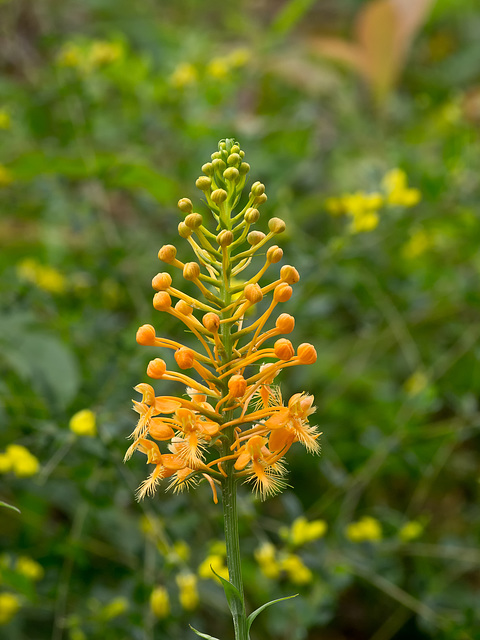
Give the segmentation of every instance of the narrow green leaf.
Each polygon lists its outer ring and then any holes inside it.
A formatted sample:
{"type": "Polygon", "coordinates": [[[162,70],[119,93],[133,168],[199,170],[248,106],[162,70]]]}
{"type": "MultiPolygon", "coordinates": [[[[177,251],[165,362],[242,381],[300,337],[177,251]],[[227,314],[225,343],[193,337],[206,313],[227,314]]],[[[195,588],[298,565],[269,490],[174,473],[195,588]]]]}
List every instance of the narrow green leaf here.
{"type": "Polygon", "coordinates": [[[205,634],[200,632],[190,625],[189,624],[190,627],[198,636],[203,638],[207,640],[219,640],[219,639],[207,634],[205,634]]]}
{"type": "Polygon", "coordinates": [[[21,513],[20,510],[16,507],[7,503],[0,501],[0,506],[13,510],[19,513],[21,513]]]}
{"type": "Polygon", "coordinates": [[[215,576],[221,581],[227,600],[230,610],[234,614],[244,614],[245,608],[243,598],[236,586],[215,572],[215,570],[210,566],[211,569],[215,576]]]}
{"type": "Polygon", "coordinates": [[[265,609],[271,605],[284,600],[291,599],[298,596],[298,594],[294,594],[294,595],[281,598],[268,602],[261,606],[249,615],[247,619],[247,632],[249,632],[252,624],[256,617],[265,609]]]}

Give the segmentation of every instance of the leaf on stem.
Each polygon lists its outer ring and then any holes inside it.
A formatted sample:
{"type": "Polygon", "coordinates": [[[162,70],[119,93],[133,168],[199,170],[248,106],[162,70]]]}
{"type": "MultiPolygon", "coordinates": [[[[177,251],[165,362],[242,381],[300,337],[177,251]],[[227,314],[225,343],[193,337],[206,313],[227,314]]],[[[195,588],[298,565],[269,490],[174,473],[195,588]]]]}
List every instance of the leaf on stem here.
{"type": "Polygon", "coordinates": [[[248,616],[247,621],[247,632],[249,632],[252,624],[256,617],[265,609],[271,605],[281,601],[294,598],[298,596],[298,593],[290,596],[284,597],[270,601],[264,604],[258,608],[248,616]]]}
{"type": "Polygon", "coordinates": [[[16,507],[7,503],[0,501],[0,506],[3,507],[13,510],[19,513],[21,513],[19,509],[16,507]]]}
{"type": "Polygon", "coordinates": [[[225,579],[217,573],[215,571],[211,565],[210,567],[215,576],[221,581],[227,600],[230,610],[234,614],[245,614],[245,607],[243,598],[236,586],[229,581],[225,579]]]}
{"type": "Polygon", "coordinates": [[[205,634],[200,632],[190,625],[189,624],[190,627],[198,636],[203,638],[207,640],[219,640],[219,639],[207,634],[205,634]]]}

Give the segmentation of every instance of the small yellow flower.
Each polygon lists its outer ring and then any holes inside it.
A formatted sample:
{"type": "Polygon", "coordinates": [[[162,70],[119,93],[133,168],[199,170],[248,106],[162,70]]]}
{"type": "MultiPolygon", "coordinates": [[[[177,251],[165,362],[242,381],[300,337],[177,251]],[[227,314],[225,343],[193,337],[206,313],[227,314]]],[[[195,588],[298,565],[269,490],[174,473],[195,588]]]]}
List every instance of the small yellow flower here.
{"type": "Polygon", "coordinates": [[[376,542],[382,540],[382,530],[380,522],[374,518],[369,516],[365,516],[358,521],[350,523],[346,528],[346,537],[352,542],[359,543],[368,541],[369,542],[376,542]]]}
{"type": "Polygon", "coordinates": [[[96,414],[92,411],[88,409],[85,409],[78,412],[70,419],[69,426],[70,430],[76,434],[82,436],[95,436],[97,432],[96,427],[96,414]]]}
{"type": "Polygon", "coordinates": [[[400,538],[403,542],[408,542],[417,538],[421,536],[424,530],[424,526],[420,522],[416,521],[409,521],[399,530],[398,534],[400,538]]]}
{"type": "Polygon", "coordinates": [[[281,560],[281,567],[287,574],[289,579],[295,584],[301,585],[306,584],[312,581],[313,575],[310,569],[306,566],[298,555],[294,554],[290,554],[281,560]]]}
{"type": "Polygon", "coordinates": [[[0,129],[6,130],[10,128],[11,124],[11,120],[9,112],[5,109],[0,109],[0,129]]]}
{"type": "Polygon", "coordinates": [[[18,610],[20,606],[20,602],[17,596],[10,593],[5,592],[0,594],[0,625],[7,624],[14,616],[18,610]]]}
{"type": "Polygon", "coordinates": [[[354,215],[350,227],[350,231],[353,233],[358,233],[372,231],[378,226],[379,222],[379,217],[377,213],[373,211],[367,211],[354,215]]]}
{"type": "Polygon", "coordinates": [[[5,187],[10,185],[13,181],[13,175],[11,171],[6,167],[0,164],[0,187],[5,187]]]}
{"type": "Polygon", "coordinates": [[[58,294],[63,293],[66,289],[66,279],[64,275],[56,269],[48,265],[43,265],[34,259],[27,258],[18,264],[16,268],[18,276],[23,279],[34,284],[39,288],[48,292],[58,294]]]}
{"type": "Polygon", "coordinates": [[[271,542],[264,542],[260,547],[255,550],[254,556],[262,572],[266,577],[274,580],[279,578],[281,567],[276,558],[276,548],[271,542]]]}
{"type": "Polygon", "coordinates": [[[196,68],[190,63],[182,63],[175,68],[169,79],[170,84],[176,88],[181,89],[192,85],[196,83],[198,79],[198,74],[196,68]]]}
{"type": "Polygon", "coordinates": [[[214,57],[208,64],[206,68],[206,73],[213,78],[218,79],[225,79],[228,75],[230,71],[231,67],[228,58],[224,57],[214,57]]]}
{"type": "Polygon", "coordinates": [[[435,245],[435,240],[431,233],[427,233],[424,229],[419,229],[413,233],[407,243],[403,246],[402,250],[403,256],[407,259],[414,259],[422,255],[435,245]]]}
{"type": "Polygon", "coordinates": [[[197,587],[197,579],[195,575],[190,573],[176,575],[176,580],[179,591],[179,598],[182,608],[188,611],[195,609],[199,603],[199,599],[197,587]]]}
{"type": "Polygon", "coordinates": [[[22,556],[17,559],[15,567],[17,571],[26,577],[33,581],[37,581],[43,578],[44,574],[44,569],[39,563],[34,560],[26,556],[22,556]]]}
{"type": "Polygon", "coordinates": [[[39,460],[24,447],[23,445],[12,444],[7,446],[6,453],[11,462],[12,471],[19,477],[28,477],[34,475],[39,471],[39,460]]]}
{"type": "Polygon", "coordinates": [[[203,579],[210,579],[219,581],[213,571],[228,581],[229,576],[227,567],[225,565],[224,558],[222,555],[214,554],[209,554],[199,566],[198,571],[199,576],[203,579]]]}
{"type": "Polygon", "coordinates": [[[94,66],[100,66],[110,64],[120,59],[123,53],[123,49],[120,43],[113,43],[105,41],[96,41],[92,43],[88,56],[89,62],[94,66]]]}
{"type": "Polygon", "coordinates": [[[327,530],[327,525],[325,521],[321,520],[315,520],[310,522],[304,517],[299,517],[293,522],[289,533],[289,537],[292,543],[296,546],[300,546],[323,537],[327,530]]]}
{"type": "Polygon", "coordinates": [[[105,620],[111,620],[124,614],[128,610],[129,604],[127,599],[123,597],[119,597],[114,599],[105,606],[102,611],[102,618],[105,620]]]}
{"type": "Polygon", "coordinates": [[[58,65],[62,67],[80,67],[83,61],[83,57],[84,57],[80,48],[78,45],[71,43],[66,43],[62,48],[57,56],[56,60],[58,65]]]}
{"type": "Polygon", "coordinates": [[[407,392],[409,396],[415,396],[422,392],[428,385],[429,381],[427,376],[424,372],[420,371],[416,371],[405,381],[404,386],[405,391],[407,392]]]}
{"type": "Polygon", "coordinates": [[[191,552],[189,545],[183,540],[180,540],[175,542],[173,546],[173,550],[179,559],[185,562],[189,560],[191,552]]]}
{"type": "Polygon", "coordinates": [[[338,216],[344,214],[345,212],[344,206],[341,198],[335,197],[330,197],[325,200],[325,207],[328,213],[334,216],[338,216]]]}
{"type": "Polygon", "coordinates": [[[170,601],[168,592],[165,587],[159,586],[154,588],[150,596],[150,608],[153,614],[159,619],[163,619],[169,616],[170,612],[170,601]]]}
{"type": "Polygon", "coordinates": [[[402,170],[397,168],[388,172],[384,177],[382,183],[384,188],[387,193],[387,201],[390,205],[409,207],[416,205],[421,200],[421,194],[419,190],[408,188],[407,183],[407,174],[402,170]]]}

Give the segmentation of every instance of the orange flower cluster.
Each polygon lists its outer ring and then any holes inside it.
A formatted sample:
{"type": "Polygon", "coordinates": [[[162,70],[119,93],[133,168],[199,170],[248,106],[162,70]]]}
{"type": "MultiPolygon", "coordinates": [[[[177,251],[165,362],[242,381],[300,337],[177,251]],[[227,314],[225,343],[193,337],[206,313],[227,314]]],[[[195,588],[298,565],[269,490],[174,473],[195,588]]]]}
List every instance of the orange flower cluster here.
{"type": "Polygon", "coordinates": [[[185,197],[177,204],[185,217],[178,227],[179,235],[189,243],[197,261],[181,262],[173,245],[164,245],[157,256],[199,290],[198,299],[174,287],[171,274],[163,271],[153,278],[153,308],[176,317],[198,341],[198,351],[168,338],[157,337],[154,326],[142,325],[137,332],[137,342],[142,345],[171,349],[180,371],[169,371],[163,358],[155,358],[148,363],[147,374],[150,378],[180,382],[188,388],[185,397],[157,396],[151,384],[142,383],[134,388],[143,396],[140,402],[134,401],[134,408],[140,417],[132,434],[133,442],[126,454],[127,460],[136,449],[147,455],[147,463],[155,465],[153,471],[138,489],[138,499],[154,492],[160,479],[170,478],[169,486],[177,492],[206,478],[217,502],[217,487],[228,474],[251,483],[262,499],[285,488],[285,467],[282,460],[293,443],[301,442],[311,454],[319,451],[317,428],[308,424],[308,418],[315,410],[312,395],[297,392],[285,403],[274,379],[281,370],[302,364],[313,364],[317,357],[314,346],[304,343],[295,348],[290,340],[280,336],[292,333],[295,323],[294,316],[280,312],[272,328],[263,330],[276,307],[288,301],[299,278],[298,270],[289,265],[282,266],[277,279],[266,284],[261,283],[268,268],[283,259],[282,249],[275,244],[262,252],[262,247],[286,228],[283,220],[275,217],[268,221],[268,233],[250,229],[260,218],[259,208],[267,199],[263,183],[255,182],[240,212],[233,212],[240,201],[249,169],[239,145],[232,139],[219,142],[219,149],[202,168],[204,174],[195,183],[203,192],[217,226],[215,233],[208,229],[201,214],[194,212],[192,202],[185,197]],[[251,278],[242,280],[238,279],[257,253],[264,254],[263,265],[251,278]],[[262,310],[258,318],[249,322],[250,312],[257,306],[262,310]],[[276,337],[272,347],[264,345],[276,337]]]}

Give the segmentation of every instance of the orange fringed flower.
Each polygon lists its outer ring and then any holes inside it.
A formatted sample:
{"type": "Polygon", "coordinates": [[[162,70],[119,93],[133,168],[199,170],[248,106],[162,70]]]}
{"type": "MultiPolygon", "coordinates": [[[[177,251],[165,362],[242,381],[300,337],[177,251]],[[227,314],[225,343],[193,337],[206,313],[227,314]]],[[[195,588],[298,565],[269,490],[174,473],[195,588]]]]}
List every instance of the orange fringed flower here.
{"type": "Polygon", "coordinates": [[[135,338],[140,345],[172,350],[179,371],[170,371],[161,356],[148,362],[147,374],[151,379],[179,382],[187,388],[186,396],[156,396],[151,384],[141,383],[134,388],[143,397],[133,405],[140,418],[131,435],[133,442],[125,455],[127,460],[136,449],[147,456],[147,463],[156,466],[137,492],[138,499],[153,494],[160,479],[170,478],[169,488],[180,491],[204,479],[208,481],[217,503],[216,488],[229,473],[250,483],[263,500],[286,487],[284,456],[294,443],[300,443],[311,453],[319,453],[318,430],[307,421],[315,409],[312,395],[297,392],[284,404],[280,388],[273,381],[284,368],[315,363],[317,356],[314,346],[307,343],[298,345],[283,336],[291,334],[295,325],[295,318],[286,312],[279,313],[271,329],[268,324],[276,307],[289,301],[300,278],[298,271],[291,265],[282,265],[277,277],[267,279],[266,272],[283,258],[283,252],[276,244],[267,249],[263,262],[256,271],[247,272],[256,253],[286,227],[280,218],[269,219],[267,233],[250,229],[260,218],[259,208],[267,200],[264,184],[254,182],[242,208],[236,212],[250,167],[244,160],[244,153],[234,140],[225,140],[202,168],[204,175],[197,180],[197,186],[204,194],[213,218],[213,231],[201,214],[194,212],[191,200],[183,197],[177,205],[185,217],[178,227],[179,234],[189,245],[196,259],[183,262],[177,258],[177,248],[167,244],[158,251],[158,257],[172,272],[159,272],[152,280],[154,309],[174,316],[197,341],[193,346],[157,336],[153,325],[141,325],[135,338]],[[198,297],[183,292],[181,284],[174,285],[174,271],[198,289],[198,297]],[[263,306],[260,315],[251,314],[257,305],[263,306]],[[245,271],[249,274],[242,281],[241,274],[245,271]]]}

